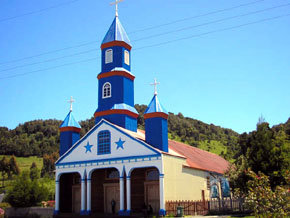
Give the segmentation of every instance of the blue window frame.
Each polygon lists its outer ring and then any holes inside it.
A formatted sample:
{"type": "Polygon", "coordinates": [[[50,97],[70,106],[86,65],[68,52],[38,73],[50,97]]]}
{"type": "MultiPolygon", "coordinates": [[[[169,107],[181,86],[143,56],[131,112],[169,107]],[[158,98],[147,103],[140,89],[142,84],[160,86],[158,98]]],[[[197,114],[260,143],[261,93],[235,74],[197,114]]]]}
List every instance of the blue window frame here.
{"type": "Polygon", "coordinates": [[[103,130],[105,131],[100,131],[98,134],[98,155],[109,154],[111,153],[111,141],[110,132],[107,130],[103,130]]]}

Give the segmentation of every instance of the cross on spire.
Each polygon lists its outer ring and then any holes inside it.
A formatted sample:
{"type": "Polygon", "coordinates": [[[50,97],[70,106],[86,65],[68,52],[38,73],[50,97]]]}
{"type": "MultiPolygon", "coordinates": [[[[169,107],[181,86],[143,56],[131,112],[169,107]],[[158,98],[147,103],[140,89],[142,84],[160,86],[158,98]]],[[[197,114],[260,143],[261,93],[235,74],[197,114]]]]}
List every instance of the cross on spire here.
{"type": "Polygon", "coordinates": [[[154,79],[154,83],[149,84],[154,86],[154,95],[157,95],[157,85],[161,84],[158,82],[157,81],[155,77],[154,79]]]}
{"type": "Polygon", "coordinates": [[[68,101],[70,104],[70,111],[72,111],[72,105],[74,101],[75,103],[75,99],[73,99],[72,95],[69,101],[68,99],[68,101]]]}
{"type": "Polygon", "coordinates": [[[115,16],[118,17],[118,4],[124,0],[114,0],[116,1],[109,4],[111,5],[115,5],[115,16]]]}

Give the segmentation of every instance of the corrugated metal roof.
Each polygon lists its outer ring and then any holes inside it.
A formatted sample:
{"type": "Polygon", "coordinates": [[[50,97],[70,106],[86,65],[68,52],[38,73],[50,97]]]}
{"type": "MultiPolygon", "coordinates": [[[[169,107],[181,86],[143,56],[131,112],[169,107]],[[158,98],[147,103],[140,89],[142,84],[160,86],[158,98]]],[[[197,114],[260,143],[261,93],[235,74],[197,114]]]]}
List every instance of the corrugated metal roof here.
{"type": "Polygon", "coordinates": [[[77,121],[75,119],[72,113],[72,111],[70,111],[60,126],[60,128],[65,127],[74,127],[81,128],[81,127],[77,121]]]}
{"type": "Polygon", "coordinates": [[[144,114],[152,113],[157,112],[162,112],[168,114],[168,112],[166,110],[161,104],[157,96],[158,95],[154,95],[154,96],[148,106],[147,109],[146,109],[144,114]]]}
{"type": "Polygon", "coordinates": [[[102,42],[102,44],[114,41],[123,41],[130,45],[130,41],[118,17],[115,17],[115,18],[112,23],[104,38],[102,42]]]}

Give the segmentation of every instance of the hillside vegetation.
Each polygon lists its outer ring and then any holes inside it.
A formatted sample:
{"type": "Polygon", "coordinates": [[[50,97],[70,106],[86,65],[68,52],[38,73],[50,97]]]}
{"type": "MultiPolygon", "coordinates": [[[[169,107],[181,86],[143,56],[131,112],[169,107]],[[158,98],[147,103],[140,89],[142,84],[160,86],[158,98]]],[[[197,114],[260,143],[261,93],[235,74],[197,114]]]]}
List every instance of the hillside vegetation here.
{"type": "MultiPolygon", "coordinates": [[[[181,113],[175,114],[169,112],[168,127],[169,138],[174,140],[183,142],[188,144],[220,155],[229,160],[233,159],[235,154],[239,151],[239,134],[230,129],[224,128],[211,124],[207,124],[201,121],[183,116],[181,113]]],[[[62,121],[50,119],[48,120],[37,120],[26,122],[11,130],[5,127],[0,127],[0,154],[5,155],[14,155],[20,157],[37,156],[42,157],[46,154],[51,154],[59,151],[59,127],[62,121]]],[[[138,122],[138,128],[144,129],[144,119],[143,114],[146,108],[146,105],[134,105],[139,113],[138,122]]],[[[81,127],[82,125],[81,136],[94,126],[94,117],[80,122],[81,127]]],[[[279,131],[285,123],[272,128],[279,131]]]]}

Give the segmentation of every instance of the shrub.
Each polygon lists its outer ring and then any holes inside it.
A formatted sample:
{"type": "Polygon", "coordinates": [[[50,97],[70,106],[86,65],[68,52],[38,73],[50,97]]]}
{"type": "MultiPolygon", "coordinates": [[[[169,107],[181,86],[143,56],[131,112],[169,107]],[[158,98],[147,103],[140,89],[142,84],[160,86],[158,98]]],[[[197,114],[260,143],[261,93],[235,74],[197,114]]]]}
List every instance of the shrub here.
{"type": "Polygon", "coordinates": [[[10,204],[6,202],[2,202],[1,204],[0,202],[0,208],[4,209],[5,210],[7,209],[5,208],[9,208],[12,206],[10,204]]]}
{"type": "Polygon", "coordinates": [[[30,178],[29,172],[25,170],[21,175],[17,177],[8,193],[5,199],[7,202],[11,204],[11,206],[16,207],[27,207],[34,206],[38,205],[41,201],[46,200],[49,194],[48,190],[45,186],[44,184],[40,184],[38,180],[33,180],[33,182],[30,178]]]}

